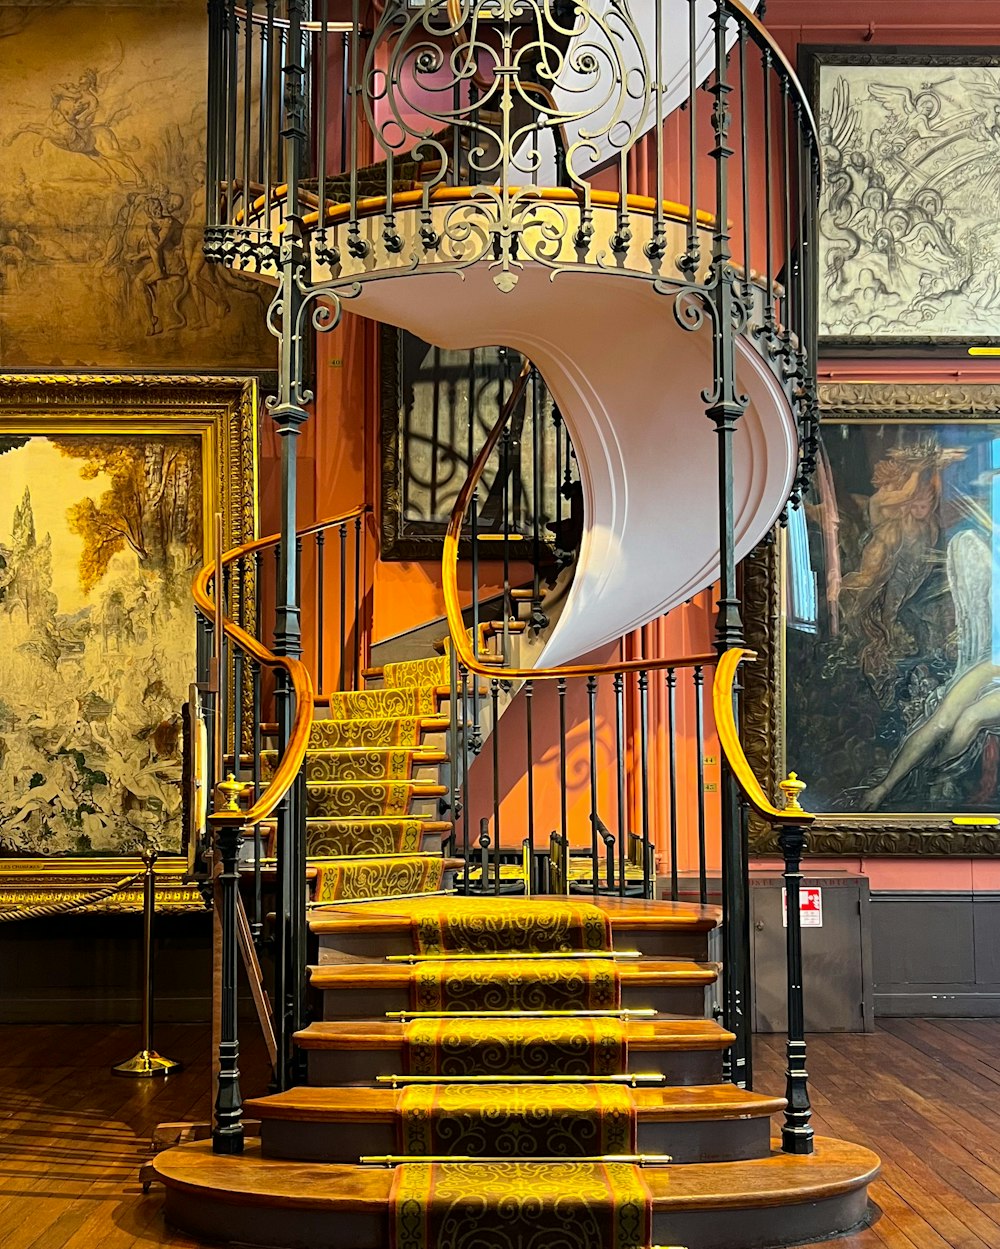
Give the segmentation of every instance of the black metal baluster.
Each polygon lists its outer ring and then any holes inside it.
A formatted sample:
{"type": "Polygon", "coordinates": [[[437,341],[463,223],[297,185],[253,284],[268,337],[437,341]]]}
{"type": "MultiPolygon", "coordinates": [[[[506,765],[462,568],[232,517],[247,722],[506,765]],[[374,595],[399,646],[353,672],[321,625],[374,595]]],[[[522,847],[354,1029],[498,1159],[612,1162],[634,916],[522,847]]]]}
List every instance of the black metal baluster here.
{"type": "Polygon", "coordinates": [[[533,568],[531,617],[531,626],[536,633],[547,626],[548,621],[542,610],[541,575],[542,551],[541,516],[544,505],[542,485],[542,435],[541,380],[537,370],[532,369],[532,512],[533,568]]]}
{"type": "MultiPolygon", "coordinates": [[[[253,770],[253,803],[262,793],[262,742],[261,725],[262,709],[261,668],[259,663],[251,662],[253,722],[252,730],[253,770]]],[[[258,821],[253,827],[254,849],[254,906],[251,930],[255,946],[260,946],[263,932],[262,866],[263,848],[261,826],[258,821]]]]}
{"type": "Polygon", "coordinates": [[[489,854],[491,843],[488,817],[482,817],[480,821],[480,829],[479,844],[480,850],[481,894],[485,895],[489,890],[490,858],[489,854]]]}
{"type": "Polygon", "coordinates": [[[238,92],[238,63],[240,30],[235,0],[228,0],[227,47],[229,58],[228,72],[227,131],[225,173],[227,217],[229,223],[235,222],[235,186],[237,166],[238,92]]]}
{"type": "Polygon", "coordinates": [[[599,821],[598,798],[597,748],[596,707],[597,683],[596,677],[592,675],[587,679],[589,740],[590,788],[590,802],[591,846],[593,859],[592,870],[592,892],[596,896],[600,893],[599,870],[599,821]]]}
{"type": "Polygon", "coordinates": [[[339,627],[339,671],[338,688],[342,693],[345,689],[346,667],[346,609],[347,583],[346,579],[347,545],[347,525],[342,523],[339,527],[340,580],[339,627]]]}
{"type": "Polygon", "coordinates": [[[314,128],[316,132],[318,196],[318,228],[321,232],[326,226],[328,115],[329,71],[329,39],[328,0],[319,0],[319,67],[314,69],[314,76],[318,73],[319,81],[316,88],[318,115],[314,128]]]}
{"type": "Polygon", "coordinates": [[[649,751],[648,743],[649,731],[648,674],[644,669],[638,673],[638,684],[640,707],[640,751],[641,769],[640,776],[642,815],[643,897],[650,900],[654,894],[654,877],[653,848],[650,844],[649,833],[649,751]]]}
{"type": "Polygon", "coordinates": [[[625,897],[628,828],[627,821],[626,766],[624,678],[623,673],[619,672],[614,674],[614,688],[616,712],[615,726],[616,740],[617,802],[618,828],[617,832],[618,866],[618,889],[620,896],[625,897]]]}
{"type": "Polygon", "coordinates": [[[535,881],[535,802],[534,769],[533,714],[533,681],[527,680],[524,688],[526,738],[527,815],[527,842],[529,854],[528,878],[526,882],[526,893],[532,895],[536,892],[535,881]]]}
{"type": "Polygon", "coordinates": [[[341,172],[347,171],[347,151],[348,143],[347,136],[348,120],[350,105],[350,33],[345,30],[342,36],[342,70],[340,157],[339,168],[341,172]]]}
{"type": "Polygon", "coordinates": [[[744,297],[749,311],[753,294],[752,268],[750,179],[746,79],[746,57],[747,27],[745,22],[740,20],[738,26],[739,76],[740,84],[740,138],[742,193],[742,215],[744,278],[743,285],[744,297]]]}
{"type": "Polygon", "coordinates": [[[556,546],[561,566],[564,561],[563,509],[562,472],[562,418],[558,407],[553,405],[552,418],[555,434],[555,521],[556,546]]]}
{"type": "Polygon", "coordinates": [[[700,665],[695,667],[693,675],[696,719],[697,783],[699,899],[701,906],[707,905],[708,898],[707,881],[706,813],[705,804],[704,732],[704,671],[700,665]]]}
{"type": "Polygon", "coordinates": [[[783,197],[784,219],[783,223],[784,245],[785,298],[783,312],[783,339],[787,358],[791,353],[791,337],[796,315],[796,291],[794,251],[792,233],[792,218],[790,174],[789,133],[789,84],[786,76],[782,74],[780,79],[781,121],[781,157],[782,185],[786,189],[783,197]]]}
{"type": "MultiPolygon", "coordinates": [[[[806,1155],[813,1153],[814,1144],[807,1070],[803,996],[803,970],[800,901],[801,861],[806,842],[805,825],[788,823],[781,826],[778,833],[778,842],[783,856],[786,899],[787,1008],[788,1012],[786,1091],[787,1103],[782,1130],[782,1150],[791,1154],[806,1155]]],[[[804,786],[792,772],[780,786],[785,796],[785,813],[801,811],[804,819],[809,818],[799,805],[798,797],[804,786]]]]}
{"type": "Polygon", "coordinates": [[[462,771],[463,801],[462,806],[463,852],[464,863],[463,872],[463,894],[468,895],[470,891],[470,859],[471,855],[470,834],[470,812],[471,792],[469,778],[469,727],[470,723],[469,708],[469,671],[463,664],[461,668],[462,748],[462,771]]]}
{"type": "Polygon", "coordinates": [[[764,309],[764,325],[769,341],[773,341],[775,329],[775,279],[773,230],[774,224],[773,199],[771,70],[772,62],[770,48],[762,51],[763,97],[764,164],[765,168],[764,184],[766,297],[764,309]]]}
{"type": "Polygon", "coordinates": [[[274,53],[275,45],[274,35],[275,27],[275,0],[267,0],[265,41],[266,45],[266,77],[264,91],[263,131],[264,163],[264,199],[266,207],[269,211],[272,195],[272,177],[276,175],[277,154],[271,149],[275,146],[280,153],[281,143],[274,144],[273,136],[275,125],[275,81],[280,72],[280,61],[276,62],[274,53]]]}
{"type": "Polygon", "coordinates": [[[697,110],[698,74],[697,39],[697,18],[698,8],[696,0],[688,0],[688,61],[689,73],[687,106],[688,112],[689,176],[689,204],[686,251],[679,264],[681,271],[692,277],[697,273],[700,262],[700,243],[698,229],[698,179],[697,110]]]}
{"type": "Polygon", "coordinates": [[[248,223],[253,201],[250,186],[251,160],[252,109],[253,59],[254,29],[253,22],[254,0],[244,0],[245,6],[244,33],[243,125],[242,142],[242,164],[244,211],[244,221],[248,223]]]}
{"type": "Polygon", "coordinates": [[[317,681],[318,692],[322,694],[325,690],[325,539],[325,530],[319,530],[315,536],[317,568],[317,609],[316,613],[317,681]]]}
{"type": "Polygon", "coordinates": [[[679,900],[677,779],[676,716],[676,694],[677,676],[675,668],[669,668],[666,675],[668,720],[668,768],[670,809],[669,824],[671,894],[671,900],[675,902],[679,900]]]}
{"type": "Polygon", "coordinates": [[[560,785],[560,832],[564,843],[568,848],[568,800],[567,783],[568,779],[567,762],[567,740],[566,703],[567,683],[565,678],[559,678],[557,682],[557,691],[559,710],[559,763],[560,785]]]}
{"type": "Polygon", "coordinates": [[[354,635],[353,658],[353,690],[359,690],[361,681],[361,653],[363,632],[362,627],[361,566],[363,523],[360,515],[355,521],[354,596],[354,635]]]}
{"type": "Polygon", "coordinates": [[[229,1155],[242,1154],[244,1146],[242,1103],[239,1080],[238,995],[238,932],[237,909],[239,881],[238,857],[243,835],[242,813],[233,797],[229,808],[211,817],[215,828],[215,840],[222,868],[219,878],[221,921],[221,985],[217,1091],[212,1138],[213,1153],[229,1155]]]}
{"type": "Polygon", "coordinates": [[[225,75],[227,62],[226,35],[226,10],[222,0],[208,0],[209,64],[207,114],[208,141],[206,151],[206,251],[211,243],[210,255],[218,257],[216,228],[220,221],[220,171],[223,163],[224,129],[223,115],[227,84],[225,75]]]}
{"type": "Polygon", "coordinates": [[[498,679],[494,678],[491,682],[492,730],[493,798],[493,808],[495,847],[495,869],[494,892],[500,894],[501,872],[501,825],[500,802],[499,702],[500,684],[498,679]]]}

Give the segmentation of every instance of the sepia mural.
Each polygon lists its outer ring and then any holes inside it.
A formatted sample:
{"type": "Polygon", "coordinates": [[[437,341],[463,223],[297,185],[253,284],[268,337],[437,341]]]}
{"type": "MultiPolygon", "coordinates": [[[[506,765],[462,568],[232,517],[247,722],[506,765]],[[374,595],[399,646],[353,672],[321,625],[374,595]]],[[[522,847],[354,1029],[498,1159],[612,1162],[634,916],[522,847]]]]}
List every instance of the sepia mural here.
{"type": "Polygon", "coordinates": [[[902,53],[813,49],[813,74],[825,174],[820,206],[820,335],[834,339],[884,343],[1000,340],[1000,64],[990,55],[909,50],[902,53]]]}
{"type": "Polygon", "coordinates": [[[203,260],[206,39],[205,6],[198,0],[160,0],[155,4],[113,2],[97,6],[75,0],[38,0],[0,8],[0,164],[0,366],[11,367],[270,367],[274,342],[264,326],[267,288],[203,260]]]}

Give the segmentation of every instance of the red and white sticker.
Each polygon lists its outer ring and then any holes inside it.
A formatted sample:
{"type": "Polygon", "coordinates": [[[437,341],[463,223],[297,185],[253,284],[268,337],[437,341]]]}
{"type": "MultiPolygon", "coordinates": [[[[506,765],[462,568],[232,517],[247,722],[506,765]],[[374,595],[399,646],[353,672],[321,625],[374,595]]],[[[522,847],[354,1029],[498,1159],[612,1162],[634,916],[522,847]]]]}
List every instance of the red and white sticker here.
{"type": "MultiPolygon", "coordinates": [[[[802,927],[820,928],[823,926],[822,891],[821,887],[801,887],[800,892],[800,923],[802,927]]],[[[783,926],[787,928],[787,890],[783,887],[782,894],[783,926]]]]}

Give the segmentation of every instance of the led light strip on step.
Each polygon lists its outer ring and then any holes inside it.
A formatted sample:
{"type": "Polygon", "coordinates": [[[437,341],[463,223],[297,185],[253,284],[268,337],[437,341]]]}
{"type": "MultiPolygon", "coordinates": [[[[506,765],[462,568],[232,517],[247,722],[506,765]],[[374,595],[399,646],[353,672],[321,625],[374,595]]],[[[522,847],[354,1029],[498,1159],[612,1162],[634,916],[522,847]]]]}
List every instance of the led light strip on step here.
{"type": "Polygon", "coordinates": [[[572,1157],[559,1156],[547,1157],[489,1157],[454,1155],[403,1155],[363,1156],[359,1159],[360,1165],[392,1168],[400,1165],[415,1164],[431,1164],[494,1165],[515,1162],[519,1163],[571,1165],[586,1164],[623,1164],[641,1167],[664,1166],[672,1162],[672,1156],[665,1155],[608,1155],[572,1157]]]}
{"type": "Polygon", "coordinates": [[[516,950],[508,952],[466,952],[457,950],[439,953],[386,955],[386,962],[413,965],[427,962],[472,961],[572,960],[576,959],[613,961],[638,959],[642,957],[640,951],[570,951],[532,952],[516,950]]]}
{"type": "Polygon", "coordinates": [[[378,1075],[375,1083],[396,1088],[408,1085],[472,1085],[505,1084],[517,1085],[532,1084],[593,1084],[620,1085],[628,1087],[667,1087],[667,1077],[661,1073],[630,1073],[607,1075],[581,1074],[551,1075],[513,1075],[495,1074],[473,1075],[464,1074],[454,1075],[378,1075]]]}
{"type": "Polygon", "coordinates": [[[470,1019],[546,1019],[550,1018],[599,1019],[653,1019],[658,1014],[654,1008],[619,1008],[615,1009],[569,1010],[539,1010],[463,1011],[433,1010],[429,1011],[409,1010],[386,1012],[385,1018],[404,1022],[410,1020],[441,1018],[470,1019]]]}

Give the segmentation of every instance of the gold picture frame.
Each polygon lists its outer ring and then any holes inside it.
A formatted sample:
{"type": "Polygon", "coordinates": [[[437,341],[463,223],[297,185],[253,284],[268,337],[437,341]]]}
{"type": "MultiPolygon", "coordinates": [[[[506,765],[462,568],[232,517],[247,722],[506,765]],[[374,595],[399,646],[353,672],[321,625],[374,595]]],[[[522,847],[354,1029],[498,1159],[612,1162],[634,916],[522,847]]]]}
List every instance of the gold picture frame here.
{"type": "MultiPolygon", "coordinates": [[[[43,435],[68,456],[63,446],[84,445],[88,437],[104,448],[117,436],[127,446],[148,438],[151,447],[186,447],[200,479],[200,509],[186,514],[200,516],[198,562],[210,552],[217,513],[222,515],[223,542],[227,548],[251,541],[257,534],[258,423],[259,387],[256,377],[200,375],[1,374],[0,379],[0,447],[18,449],[43,435]]],[[[143,861],[139,853],[0,853],[0,913],[91,900],[86,908],[113,911],[141,909],[143,861]],[[113,893],[111,888],[135,877],[133,882],[113,893]]],[[[161,854],[156,864],[158,902],[175,909],[201,908],[204,904],[197,886],[186,882],[187,858],[182,845],[161,854]]],[[[243,586],[236,612],[243,624],[253,625],[254,587],[243,586]]],[[[89,495],[94,499],[102,487],[99,481],[89,495]]],[[[15,507],[16,500],[6,499],[3,510],[15,507]]],[[[187,564],[176,584],[183,587],[187,564]]],[[[9,517],[3,516],[2,544],[9,517]]],[[[183,605],[175,609],[182,619],[183,605]]]]}
{"type": "MultiPolygon", "coordinates": [[[[828,475],[827,496],[835,501],[833,526],[824,520],[821,482],[804,504],[808,522],[807,565],[815,580],[816,642],[808,639],[801,606],[788,591],[787,571],[793,538],[781,529],[742,564],[747,643],[758,659],[744,668],[743,731],[748,760],[770,795],[790,766],[815,783],[803,801],[818,817],[810,829],[810,853],[826,855],[993,855],[1000,851],[1000,823],[984,801],[942,810],[951,787],[957,794],[971,789],[968,769],[956,771],[946,749],[935,742],[926,750],[919,732],[954,701],[962,679],[992,664],[989,635],[980,639],[980,654],[962,657],[959,599],[948,600],[955,562],[950,545],[956,533],[990,538],[992,508],[979,506],[975,491],[992,490],[992,460],[976,448],[1000,446],[1000,386],[979,384],[823,383],[819,385],[821,428],[829,441],[821,453],[818,476],[828,475]],[[902,487],[890,477],[911,450],[930,458],[940,448],[951,451],[951,468],[929,467],[922,497],[913,503],[911,529],[933,519],[921,572],[910,549],[910,596],[877,597],[877,549],[861,564],[866,545],[892,552],[891,533],[876,533],[921,474],[907,459],[902,487]],[[803,726],[817,723],[817,706],[830,718],[851,720],[865,749],[846,764],[831,762],[826,777],[811,777],[850,735],[810,737],[803,726]],[[867,731],[844,692],[866,681],[879,690],[884,714],[876,736],[867,731]],[[937,613],[935,643],[923,647],[911,619],[918,610],[937,613]],[[863,426],[867,460],[848,475],[844,450],[863,426]],[[822,545],[821,528],[833,533],[839,563],[833,578],[816,549],[822,545]],[[893,620],[865,619],[855,629],[851,613],[884,611],[888,601],[893,620]],[[840,632],[823,625],[831,601],[839,601],[840,632]],[[909,742],[922,771],[901,771],[909,742]],[[865,654],[864,637],[882,639],[885,653],[865,654]],[[934,800],[905,811],[898,808],[926,791],[934,800]],[[790,668],[800,689],[790,714],[790,668]],[[838,795],[837,810],[824,810],[824,793],[838,795]],[[790,614],[798,648],[789,656],[790,614]],[[878,485],[882,485],[881,507],[871,506],[878,485]]],[[[774,854],[778,848],[770,827],[751,816],[750,840],[753,853],[774,854]]],[[[992,721],[983,725],[978,744],[992,733],[992,721]]]]}

